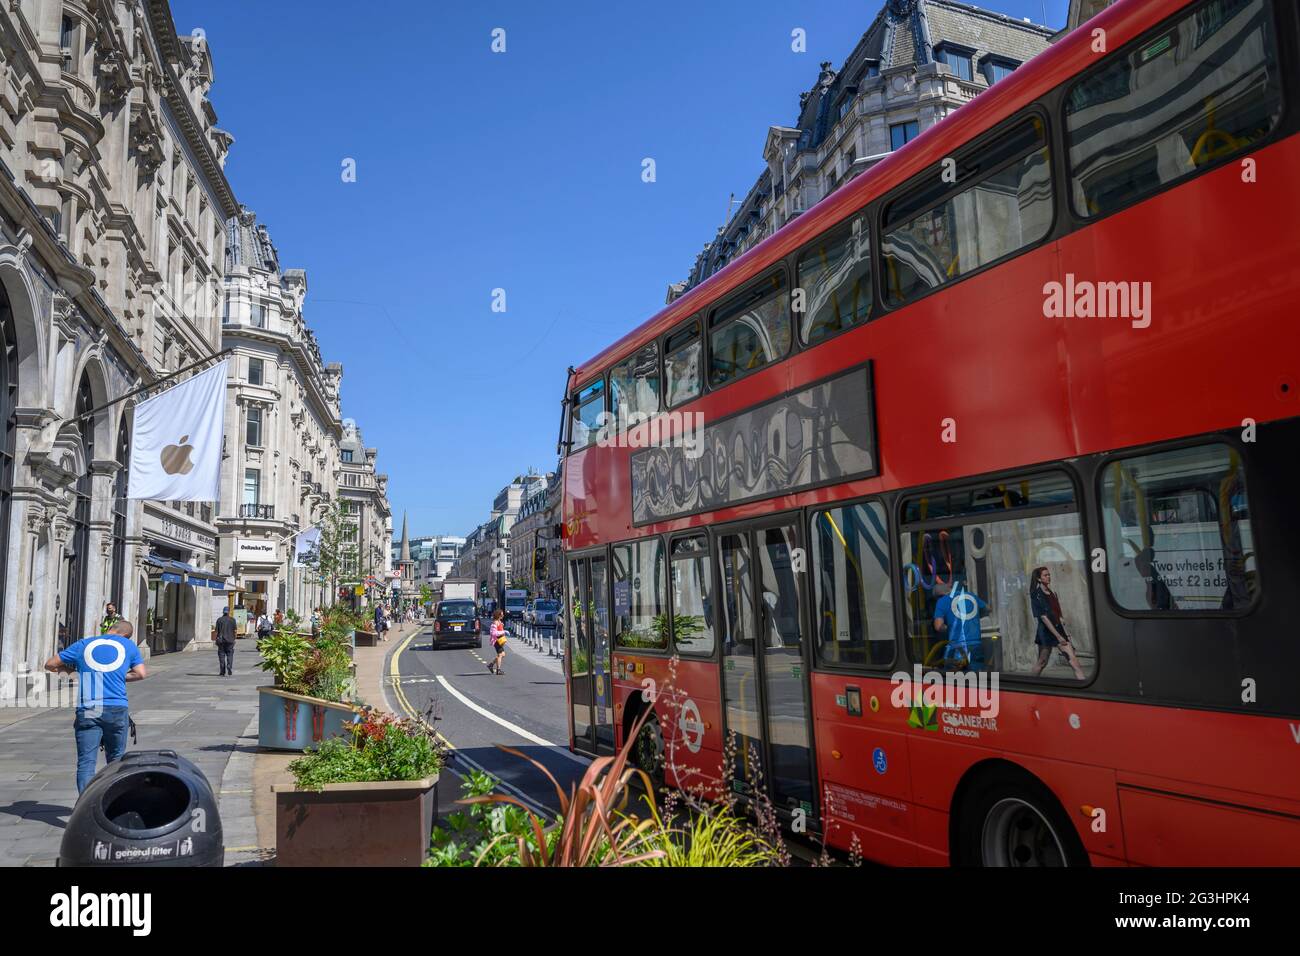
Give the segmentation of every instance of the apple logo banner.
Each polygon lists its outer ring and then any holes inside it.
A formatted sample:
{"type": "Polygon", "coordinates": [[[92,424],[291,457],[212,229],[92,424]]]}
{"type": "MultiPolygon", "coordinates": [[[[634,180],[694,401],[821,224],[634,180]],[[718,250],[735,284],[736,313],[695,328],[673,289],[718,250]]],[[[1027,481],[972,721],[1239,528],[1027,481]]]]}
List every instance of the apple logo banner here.
{"type": "Polygon", "coordinates": [[[214,501],[218,499],[229,364],[228,359],[135,406],[131,433],[128,497],[132,499],[171,501],[214,501]]]}
{"type": "Polygon", "coordinates": [[[161,464],[165,472],[170,475],[179,474],[188,474],[193,468],[193,462],[189,460],[194,446],[185,444],[188,440],[188,435],[180,437],[180,445],[167,445],[163,450],[160,457],[161,464]]]}

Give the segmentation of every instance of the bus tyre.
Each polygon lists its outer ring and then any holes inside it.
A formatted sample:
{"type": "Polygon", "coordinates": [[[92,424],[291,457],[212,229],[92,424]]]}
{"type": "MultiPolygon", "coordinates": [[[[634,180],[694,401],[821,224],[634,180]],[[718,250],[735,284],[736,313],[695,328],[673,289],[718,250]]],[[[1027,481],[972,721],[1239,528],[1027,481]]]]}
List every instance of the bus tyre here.
{"type": "Polygon", "coordinates": [[[654,790],[659,792],[664,786],[664,744],[659,721],[651,716],[642,727],[632,748],[631,759],[634,766],[645,772],[654,790]]]}
{"type": "Polygon", "coordinates": [[[974,783],[964,799],[955,836],[953,863],[960,866],[1018,867],[1087,866],[1089,861],[1078,835],[1055,796],[1040,781],[1024,772],[1001,770],[985,775],[974,783]]]}

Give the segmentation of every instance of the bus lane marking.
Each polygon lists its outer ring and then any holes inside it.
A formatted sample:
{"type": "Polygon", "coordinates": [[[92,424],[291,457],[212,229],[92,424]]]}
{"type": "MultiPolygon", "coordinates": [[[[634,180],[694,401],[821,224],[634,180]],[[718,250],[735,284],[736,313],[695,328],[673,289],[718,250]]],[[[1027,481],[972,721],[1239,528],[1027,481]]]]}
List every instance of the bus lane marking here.
{"type": "Polygon", "coordinates": [[[588,765],[589,761],[572,753],[565,748],[538,736],[495,714],[471,700],[451,685],[442,675],[437,675],[438,682],[459,701],[477,713],[515,733],[529,741],[553,749],[556,754],[584,766],[588,765]]]}

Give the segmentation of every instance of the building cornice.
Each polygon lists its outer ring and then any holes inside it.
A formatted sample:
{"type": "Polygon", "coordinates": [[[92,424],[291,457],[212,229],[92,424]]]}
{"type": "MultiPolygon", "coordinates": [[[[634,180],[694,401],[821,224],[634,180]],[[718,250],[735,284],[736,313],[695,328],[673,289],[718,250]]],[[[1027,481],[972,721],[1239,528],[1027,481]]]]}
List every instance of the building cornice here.
{"type": "Polygon", "coordinates": [[[203,127],[184,92],[179,78],[171,66],[185,57],[178,38],[168,0],[145,0],[153,37],[159,51],[160,68],[163,72],[167,103],[185,136],[188,146],[201,165],[222,204],[225,219],[238,214],[239,206],[229,182],[208,141],[203,127]]]}

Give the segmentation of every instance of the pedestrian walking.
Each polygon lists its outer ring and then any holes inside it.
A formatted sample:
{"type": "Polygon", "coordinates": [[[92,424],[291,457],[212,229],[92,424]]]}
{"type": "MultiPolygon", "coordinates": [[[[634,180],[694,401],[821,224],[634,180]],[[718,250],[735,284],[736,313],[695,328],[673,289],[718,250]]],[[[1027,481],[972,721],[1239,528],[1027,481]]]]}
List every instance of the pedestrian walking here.
{"type": "Polygon", "coordinates": [[[121,619],[117,612],[113,602],[107,602],[105,610],[105,614],[100,626],[100,634],[108,634],[112,629],[121,619]]]}
{"type": "Polygon", "coordinates": [[[386,633],[388,629],[388,623],[382,604],[376,604],[374,612],[374,623],[376,633],[382,641],[387,641],[386,633]]]}
{"type": "Polygon", "coordinates": [[[263,610],[258,616],[255,627],[257,639],[262,639],[270,636],[273,631],[274,626],[270,617],[263,610]]]}
{"type": "Polygon", "coordinates": [[[318,607],[313,609],[311,620],[311,632],[313,641],[320,636],[321,626],[321,609],[318,607]]]}
{"type": "Polygon", "coordinates": [[[489,671],[499,676],[503,674],[502,665],[504,659],[507,640],[505,626],[503,621],[504,615],[501,610],[496,610],[494,614],[490,632],[491,643],[496,656],[493,662],[488,664],[489,671]]]}
{"type": "Polygon", "coordinates": [[[78,677],[78,704],[75,712],[74,729],[77,748],[77,790],[82,792],[96,773],[98,754],[102,743],[107,763],[118,761],[125,751],[130,727],[129,707],[126,684],[148,677],[142,656],[133,638],[133,626],[127,621],[118,621],[108,633],[79,640],[47,660],[45,670],[56,673],[76,673],[78,677]]]}
{"type": "Polygon", "coordinates": [[[216,644],[220,670],[218,676],[233,676],[233,661],[236,643],[237,623],[227,607],[216,621],[214,640],[216,644]]]}

